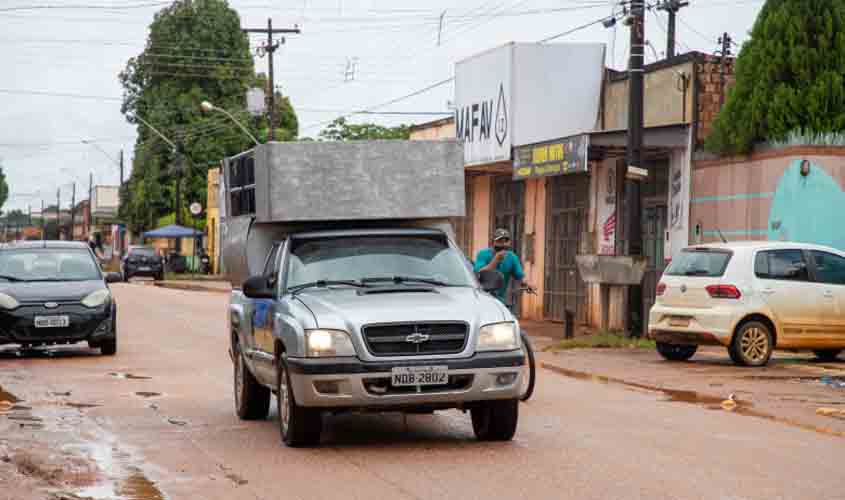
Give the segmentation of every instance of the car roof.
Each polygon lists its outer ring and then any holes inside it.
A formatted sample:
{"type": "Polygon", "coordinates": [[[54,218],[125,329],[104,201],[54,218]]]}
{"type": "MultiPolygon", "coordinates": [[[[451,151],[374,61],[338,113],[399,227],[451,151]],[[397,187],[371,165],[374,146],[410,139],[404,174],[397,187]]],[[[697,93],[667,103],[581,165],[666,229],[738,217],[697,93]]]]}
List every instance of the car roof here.
{"type": "Polygon", "coordinates": [[[0,251],[5,250],[28,249],[32,248],[61,249],[88,249],[88,244],[84,242],[57,240],[43,240],[41,241],[21,241],[8,243],[0,248],[0,251]]]}
{"type": "Polygon", "coordinates": [[[777,241],[735,241],[737,242],[719,243],[712,243],[697,245],[691,245],[686,248],[687,250],[701,248],[731,250],[767,250],[790,249],[817,250],[826,251],[836,253],[842,253],[842,251],[828,246],[799,242],[777,241]]]}

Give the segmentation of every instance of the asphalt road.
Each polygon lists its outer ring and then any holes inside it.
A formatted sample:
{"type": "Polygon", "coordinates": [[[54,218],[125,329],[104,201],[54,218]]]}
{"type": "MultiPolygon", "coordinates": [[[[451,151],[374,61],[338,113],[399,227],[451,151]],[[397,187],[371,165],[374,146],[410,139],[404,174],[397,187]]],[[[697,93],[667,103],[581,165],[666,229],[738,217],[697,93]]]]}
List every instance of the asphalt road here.
{"type": "Polygon", "coordinates": [[[290,449],[281,445],[275,411],[267,421],[241,422],[233,412],[231,366],[226,350],[226,295],[120,284],[113,287],[119,306],[119,344],[117,357],[103,357],[82,347],[55,349],[49,353],[18,355],[0,351],[0,387],[27,403],[45,426],[14,435],[0,417],[0,445],[13,448],[41,441],[86,455],[103,471],[93,483],[74,492],[81,496],[146,500],[171,499],[462,499],[754,498],[845,499],[845,439],[767,420],[671,401],[651,391],[565,376],[541,369],[535,398],[520,407],[520,427],[513,443],[479,443],[474,440],[469,417],[455,410],[429,416],[351,415],[328,418],[322,446],[312,449],[290,449]]]}

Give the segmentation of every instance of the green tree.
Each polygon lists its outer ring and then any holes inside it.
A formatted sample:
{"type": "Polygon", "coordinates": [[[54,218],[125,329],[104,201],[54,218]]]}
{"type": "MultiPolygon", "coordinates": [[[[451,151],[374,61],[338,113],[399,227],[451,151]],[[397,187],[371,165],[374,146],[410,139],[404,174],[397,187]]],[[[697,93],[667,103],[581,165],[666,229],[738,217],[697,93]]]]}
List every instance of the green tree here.
{"type": "MultiPolygon", "coordinates": [[[[206,204],[206,178],[208,169],[219,164],[221,159],[253,147],[251,140],[223,114],[218,112],[202,113],[200,103],[206,100],[230,112],[260,140],[266,140],[269,131],[267,117],[253,117],[244,110],[247,89],[255,86],[266,87],[266,77],[256,74],[247,35],[241,31],[240,17],[224,0],[195,0],[174,3],[158,12],[150,26],[146,47],[142,53],[130,59],[119,77],[124,90],[123,112],[129,122],[138,125],[138,139],[136,144],[131,178],[124,186],[120,214],[134,233],[151,229],[162,216],[175,212],[176,172],[176,153],[137,118],[147,121],[176,143],[187,160],[182,177],[182,209],[194,200],[206,204]]],[[[298,136],[298,121],[288,98],[276,91],[277,140],[289,140],[298,136]]]]}
{"type": "Polygon", "coordinates": [[[814,136],[845,131],[845,50],[845,0],[768,0],[757,18],[749,40],[743,47],[736,62],[736,84],[728,95],[725,105],[715,122],[713,131],[705,144],[711,152],[732,154],[748,152],[759,141],[783,141],[792,133],[814,136]]]}
{"type": "Polygon", "coordinates": [[[401,125],[393,127],[387,127],[371,123],[355,124],[349,124],[346,119],[342,117],[335,120],[319,133],[319,137],[324,140],[333,141],[374,140],[407,140],[410,136],[410,127],[407,125],[401,125]]]}
{"type": "Polygon", "coordinates": [[[9,190],[5,174],[4,175],[2,164],[0,164],[0,214],[3,214],[2,209],[4,205],[8,198],[9,190]]]}

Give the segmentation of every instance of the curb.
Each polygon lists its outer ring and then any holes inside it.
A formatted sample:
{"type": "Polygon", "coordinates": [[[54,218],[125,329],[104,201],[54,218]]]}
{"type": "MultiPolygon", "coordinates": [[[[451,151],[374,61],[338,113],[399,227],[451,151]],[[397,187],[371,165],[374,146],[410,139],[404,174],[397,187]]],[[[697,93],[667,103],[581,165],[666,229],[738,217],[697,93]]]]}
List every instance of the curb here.
{"type": "Polygon", "coordinates": [[[204,286],[191,283],[182,283],[170,281],[171,282],[160,281],[154,282],[154,286],[163,288],[187,291],[195,291],[211,293],[229,294],[232,290],[223,288],[204,286]]]}

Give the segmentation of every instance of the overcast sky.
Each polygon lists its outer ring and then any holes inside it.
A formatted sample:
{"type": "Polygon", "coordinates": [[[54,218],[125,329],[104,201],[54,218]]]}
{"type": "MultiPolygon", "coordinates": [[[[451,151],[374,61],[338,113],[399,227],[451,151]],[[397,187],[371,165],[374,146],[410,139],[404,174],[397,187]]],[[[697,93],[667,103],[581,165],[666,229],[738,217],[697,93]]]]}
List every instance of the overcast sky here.
{"type": "MultiPolygon", "coordinates": [[[[117,77],[128,59],[143,50],[149,24],[162,3],[155,0],[3,0],[0,4],[0,156],[12,193],[3,209],[34,207],[55,203],[57,189],[61,189],[62,207],[69,206],[72,182],[77,181],[77,200],[86,199],[89,173],[93,172],[95,184],[118,184],[118,168],[103,152],[80,141],[93,140],[115,160],[122,148],[129,167],[136,133],[120,112],[121,89],[117,77]],[[62,8],[28,10],[16,8],[46,5],[62,8]]],[[[323,124],[346,112],[364,109],[413,92],[452,75],[456,60],[510,41],[527,42],[536,41],[619,12],[618,2],[603,0],[467,0],[459,3],[452,0],[230,0],[246,27],[263,27],[270,16],[277,27],[298,24],[304,33],[288,37],[286,45],[275,54],[276,80],[297,110],[303,136],[317,136],[323,124]],[[348,61],[358,58],[354,81],[346,82],[344,75],[348,61]],[[439,17],[446,12],[438,46],[439,17]]],[[[690,0],[691,5],[680,12],[678,29],[679,51],[696,50],[713,53],[720,33],[728,31],[739,45],[745,40],[764,0],[690,0]]],[[[625,69],[629,32],[621,25],[607,30],[600,24],[561,38],[553,43],[596,42],[608,44],[608,66],[625,69]]],[[[446,112],[454,90],[451,83],[387,107],[383,111],[446,112]]],[[[646,17],[647,37],[661,56],[666,44],[666,13],[646,17]]],[[[353,118],[390,124],[428,121],[438,116],[370,116],[353,118]]],[[[266,69],[267,58],[256,58],[257,70],[266,69]]],[[[653,51],[647,50],[647,63],[656,59],[653,51]]]]}

